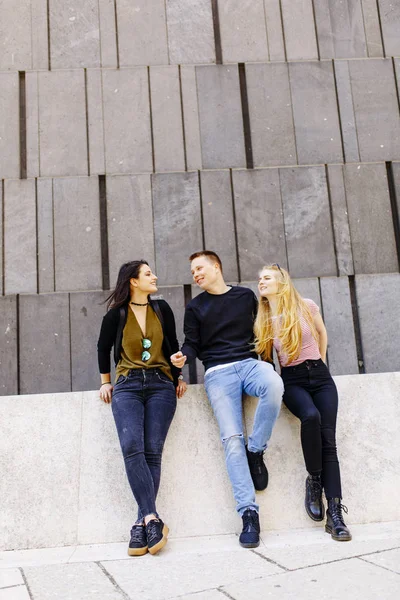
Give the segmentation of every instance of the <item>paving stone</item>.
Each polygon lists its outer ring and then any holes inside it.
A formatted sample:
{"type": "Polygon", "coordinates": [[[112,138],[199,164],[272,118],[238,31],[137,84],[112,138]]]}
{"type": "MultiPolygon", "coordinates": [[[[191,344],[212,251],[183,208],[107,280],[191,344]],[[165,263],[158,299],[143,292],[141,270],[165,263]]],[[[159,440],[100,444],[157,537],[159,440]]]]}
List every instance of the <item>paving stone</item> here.
{"type": "Polygon", "coordinates": [[[105,154],[104,131],[103,91],[102,90],[102,70],[98,69],[88,69],[86,72],[86,78],[88,122],[89,160],[90,174],[105,174],[105,154]]]}
{"type": "Polygon", "coordinates": [[[99,195],[98,179],[95,175],[91,177],[72,178],[58,178],[53,181],[54,209],[54,243],[55,287],[56,291],[71,291],[101,289],[102,285],[100,226],[99,195]]]}
{"type": "Polygon", "coordinates": [[[398,271],[398,266],[392,216],[385,165],[381,164],[344,165],[344,171],[346,192],[354,265],[355,273],[367,274],[372,273],[381,273],[398,271]]]}
{"type": "Polygon", "coordinates": [[[69,0],[67,4],[62,0],[49,0],[49,12],[51,60],[51,69],[59,69],[83,67],[100,67],[100,42],[99,19],[99,5],[98,0],[87,0],[83,3],[79,0],[69,0]]]}
{"type": "Polygon", "coordinates": [[[0,297],[0,395],[11,395],[18,394],[18,363],[17,340],[18,333],[17,330],[17,303],[16,296],[7,295],[9,296],[0,297]]]}
{"type": "Polygon", "coordinates": [[[349,284],[347,277],[320,278],[324,320],[328,334],[328,352],[329,368],[332,375],[356,374],[359,372],[354,330],[349,284]]]}
{"type": "Polygon", "coordinates": [[[332,226],[330,215],[328,193],[325,172],[323,167],[305,167],[280,169],[280,177],[289,270],[292,277],[306,277],[336,275],[336,270],[332,226]]]}
{"type": "Polygon", "coordinates": [[[367,56],[367,51],[361,2],[360,0],[314,0],[315,19],[317,29],[319,53],[321,58],[358,58],[367,56]]]}
{"type": "Polygon", "coordinates": [[[281,6],[286,49],[287,60],[318,59],[318,53],[313,12],[313,5],[311,0],[298,0],[294,2],[290,0],[281,0],[281,6]]]}
{"type": "Polygon", "coordinates": [[[224,63],[232,63],[269,60],[268,47],[265,16],[263,0],[243,0],[239,3],[234,0],[218,0],[218,9],[221,33],[222,53],[224,63]]]}
{"type": "Polygon", "coordinates": [[[215,47],[211,1],[207,0],[193,0],[189,3],[184,0],[167,0],[166,4],[168,33],[168,41],[170,64],[184,64],[215,63],[215,47]]]}
{"type": "MultiPolygon", "coordinates": [[[[87,150],[85,93],[84,70],[65,70],[63,71],[42,72],[38,73],[38,82],[40,169],[40,176],[53,176],[86,175],[88,171],[87,150]]],[[[29,123],[30,117],[28,112],[28,127],[34,125],[29,123]]]]}
{"type": "Polygon", "coordinates": [[[290,63],[289,68],[290,83],[292,94],[293,110],[298,159],[299,164],[316,164],[335,162],[343,162],[341,137],[332,64],[328,61],[324,62],[290,63]]]}
{"type": "Polygon", "coordinates": [[[331,210],[331,214],[333,222],[334,238],[337,266],[339,275],[354,275],[354,270],[348,212],[345,186],[344,184],[343,169],[341,165],[327,165],[328,182],[331,210]]]}
{"type": "Polygon", "coordinates": [[[46,4],[40,0],[26,0],[16,3],[12,0],[2,0],[2,16],[0,24],[0,45],[1,49],[0,60],[0,71],[6,70],[21,71],[38,68],[48,69],[47,57],[43,51],[45,46],[47,47],[47,24],[44,19],[46,8],[46,4]],[[40,36],[46,38],[40,42],[40,36]]]}
{"type": "Polygon", "coordinates": [[[70,300],[71,355],[71,365],[72,391],[89,390],[98,389],[100,379],[98,365],[96,348],[100,330],[102,318],[106,312],[106,306],[104,303],[109,292],[92,292],[70,293],[70,300]]]}
{"type": "Polygon", "coordinates": [[[400,156],[400,124],[398,116],[399,109],[395,84],[392,61],[388,59],[349,61],[349,67],[356,121],[360,158],[362,162],[374,161],[391,160],[400,156]]]}
{"type": "Polygon", "coordinates": [[[4,294],[31,292],[37,292],[36,232],[36,205],[35,182],[32,178],[24,180],[5,180],[4,186],[4,294]]]}
{"type": "Polygon", "coordinates": [[[156,267],[160,285],[169,285],[191,283],[192,280],[188,263],[188,258],[192,252],[199,250],[203,247],[200,200],[198,174],[193,172],[191,173],[158,174],[152,175],[154,227],[156,262],[156,267]]]}
{"type": "Polygon", "coordinates": [[[180,71],[182,94],[182,102],[186,158],[187,170],[202,169],[201,143],[200,138],[199,112],[198,105],[195,66],[180,66],[180,71]]]}
{"type": "Polygon", "coordinates": [[[23,585],[19,585],[21,586],[1,590],[1,600],[31,600],[27,588],[23,585]]]}
{"type": "Polygon", "coordinates": [[[69,308],[69,301],[68,294],[43,294],[39,295],[24,295],[20,296],[19,310],[20,394],[49,393],[67,391],[71,390],[70,357],[69,308]]]}
{"type": "Polygon", "coordinates": [[[185,162],[183,142],[182,114],[178,66],[162,66],[160,67],[150,67],[150,81],[151,99],[152,127],[154,147],[154,155],[155,171],[159,172],[172,171],[185,171],[185,162]]]}
{"type": "Polygon", "coordinates": [[[382,31],[385,54],[387,56],[400,56],[400,40],[399,36],[400,24],[400,4],[392,0],[378,0],[379,14],[382,31]]]}
{"type": "Polygon", "coordinates": [[[239,76],[237,66],[215,65],[217,66],[202,66],[196,67],[196,73],[198,96],[203,168],[245,167],[246,163],[244,141],[242,111],[239,83],[239,76]]]}
{"type": "Polygon", "coordinates": [[[119,269],[123,263],[133,260],[146,259],[154,269],[155,263],[153,220],[151,197],[151,182],[149,173],[140,175],[118,176],[108,176],[106,181],[107,191],[107,211],[108,233],[109,267],[111,287],[116,283],[119,269]],[[134,228],[134,235],[131,234],[134,228]]]}
{"type": "Polygon", "coordinates": [[[201,183],[201,194],[204,237],[205,248],[214,250],[220,258],[223,264],[224,276],[227,281],[238,281],[238,276],[237,253],[235,231],[235,224],[233,210],[231,178],[230,171],[200,171],[201,183]]]}
{"type": "Polygon", "coordinates": [[[291,96],[287,63],[270,64],[246,64],[246,74],[254,165],[259,166],[269,166],[292,165],[297,163],[291,96]]]}
{"type": "Polygon", "coordinates": [[[3,588],[13,586],[24,585],[24,581],[20,572],[18,569],[5,569],[0,571],[0,589],[3,588]]]}
{"type": "Polygon", "coordinates": [[[257,277],[259,270],[264,264],[277,262],[283,267],[287,267],[286,249],[283,218],[282,204],[279,181],[279,173],[277,169],[269,170],[241,170],[233,171],[233,184],[240,271],[240,280],[253,280],[257,277]]]}
{"type": "Polygon", "coordinates": [[[390,571],[400,574],[400,548],[395,549],[387,551],[362,557],[362,559],[366,561],[374,564],[390,571]]]}
{"type": "Polygon", "coordinates": [[[66,600],[86,600],[88,597],[88,590],[90,590],[90,595],[94,597],[98,597],[104,600],[126,600],[124,594],[118,589],[97,564],[93,563],[86,563],[82,564],[53,565],[40,567],[30,567],[24,570],[32,595],[43,600],[52,600],[57,597],[66,600]]]}
{"type": "Polygon", "coordinates": [[[116,68],[118,64],[117,34],[116,31],[116,5],[114,0],[99,0],[100,39],[101,41],[100,47],[101,63],[102,67],[107,68],[116,68]]]}
{"type": "Polygon", "coordinates": [[[119,62],[121,67],[137,65],[160,65],[169,63],[165,6],[165,0],[153,0],[149,2],[145,0],[136,0],[133,7],[131,0],[116,0],[117,27],[118,31],[119,62]]]}
{"type": "Polygon", "coordinates": [[[151,144],[150,113],[147,68],[142,68],[115,70],[103,70],[103,89],[106,169],[106,173],[125,173],[148,172],[153,170],[151,144]]]}
{"type": "Polygon", "coordinates": [[[392,274],[366,275],[356,275],[356,284],[357,302],[359,314],[364,362],[367,373],[372,373],[392,371],[400,370],[400,358],[397,349],[397,342],[400,331],[400,321],[397,308],[400,291],[400,276],[397,272],[392,274]],[[387,361],[390,356],[390,365],[387,361]]]}
{"type": "Polygon", "coordinates": [[[18,178],[20,174],[19,139],[19,84],[18,73],[0,73],[0,117],[1,121],[0,136],[0,179],[5,178],[18,178]]]}
{"type": "Polygon", "coordinates": [[[39,293],[55,291],[54,252],[54,226],[53,203],[53,179],[38,178],[37,181],[37,253],[38,275],[38,289],[39,293]]]}
{"type": "Polygon", "coordinates": [[[38,72],[27,72],[25,76],[26,116],[25,127],[26,125],[26,146],[27,150],[26,155],[27,177],[38,177],[40,169],[39,165],[40,161],[39,138],[39,90],[38,72]]]}
{"type": "Polygon", "coordinates": [[[376,0],[361,0],[364,20],[365,33],[367,42],[368,56],[371,57],[383,57],[383,51],[378,7],[376,0]]]}
{"type": "Polygon", "coordinates": [[[334,60],[334,68],[339,110],[345,162],[359,162],[360,160],[354,109],[348,61],[342,61],[334,60]]]}
{"type": "Polygon", "coordinates": [[[272,61],[285,61],[285,45],[284,40],[280,4],[280,0],[264,0],[264,5],[266,22],[269,53],[269,59],[272,61]]]}

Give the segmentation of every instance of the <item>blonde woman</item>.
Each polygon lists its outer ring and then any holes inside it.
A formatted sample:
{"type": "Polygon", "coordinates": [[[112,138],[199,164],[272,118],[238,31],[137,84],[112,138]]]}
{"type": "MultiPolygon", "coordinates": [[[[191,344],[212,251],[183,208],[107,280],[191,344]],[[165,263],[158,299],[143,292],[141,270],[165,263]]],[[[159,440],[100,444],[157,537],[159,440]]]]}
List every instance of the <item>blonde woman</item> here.
{"type": "Polygon", "coordinates": [[[328,505],[325,529],[337,541],[351,541],[351,534],[344,522],[342,510],[348,511],[341,503],[342,497],[340,471],[336,448],[336,423],[338,403],[337,389],[325,363],[327,346],[327,333],[317,305],[311,299],[303,299],[296,290],[287,271],[276,264],[263,267],[260,274],[258,287],[260,298],[257,317],[255,323],[256,351],[265,360],[271,360],[273,346],[276,350],[281,367],[281,374],[285,388],[283,400],[287,407],[301,422],[301,443],[308,475],[306,482],[305,508],[310,518],[321,522],[324,518],[324,505],[322,499],[322,488],[324,490],[328,505]]]}

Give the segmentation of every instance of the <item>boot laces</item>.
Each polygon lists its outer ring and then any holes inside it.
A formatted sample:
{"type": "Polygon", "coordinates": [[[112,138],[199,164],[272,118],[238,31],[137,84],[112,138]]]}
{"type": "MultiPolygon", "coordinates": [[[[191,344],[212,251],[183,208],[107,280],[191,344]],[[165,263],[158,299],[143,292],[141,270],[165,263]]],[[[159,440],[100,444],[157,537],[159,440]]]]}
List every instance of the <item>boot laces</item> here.
{"type": "Polygon", "coordinates": [[[332,507],[331,512],[332,519],[336,526],[338,524],[344,525],[344,520],[343,516],[342,511],[348,514],[348,508],[344,505],[339,502],[332,507]]]}
{"type": "Polygon", "coordinates": [[[144,526],[140,525],[134,525],[131,530],[131,541],[134,542],[141,542],[143,537],[144,530],[144,526]]]}
{"type": "Polygon", "coordinates": [[[160,525],[160,521],[157,519],[153,519],[147,524],[146,529],[147,537],[149,542],[150,542],[159,535],[160,525]]]}
{"type": "Polygon", "coordinates": [[[258,530],[258,516],[256,512],[257,511],[249,510],[244,513],[243,518],[243,531],[248,532],[252,531],[253,530],[258,530]]]}
{"type": "Polygon", "coordinates": [[[321,496],[322,492],[322,487],[320,482],[311,478],[310,479],[310,488],[311,502],[315,502],[318,501],[321,496]]]}

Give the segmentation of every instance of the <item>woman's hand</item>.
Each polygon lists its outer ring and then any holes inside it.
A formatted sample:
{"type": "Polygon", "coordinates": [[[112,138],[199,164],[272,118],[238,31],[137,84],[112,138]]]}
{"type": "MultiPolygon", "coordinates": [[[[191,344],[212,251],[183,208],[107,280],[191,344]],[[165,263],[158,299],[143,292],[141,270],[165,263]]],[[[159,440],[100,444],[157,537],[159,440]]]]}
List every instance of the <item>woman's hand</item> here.
{"type": "Polygon", "coordinates": [[[181,380],[180,379],[176,388],[176,394],[178,399],[182,398],[185,393],[187,389],[187,385],[185,381],[181,380]]]}
{"type": "Polygon", "coordinates": [[[99,391],[101,400],[106,403],[111,403],[113,387],[111,383],[106,383],[101,386],[99,391]]]}

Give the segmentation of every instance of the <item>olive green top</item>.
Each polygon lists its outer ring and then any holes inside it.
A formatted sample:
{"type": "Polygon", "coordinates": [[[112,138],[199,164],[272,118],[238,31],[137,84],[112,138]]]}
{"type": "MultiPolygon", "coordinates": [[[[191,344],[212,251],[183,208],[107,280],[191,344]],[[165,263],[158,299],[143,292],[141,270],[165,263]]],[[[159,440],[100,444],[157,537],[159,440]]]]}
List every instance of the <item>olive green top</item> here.
{"type": "Polygon", "coordinates": [[[160,322],[151,305],[147,306],[146,323],[146,334],[145,338],[151,341],[151,347],[147,349],[151,356],[147,361],[142,361],[142,354],[145,349],[142,344],[144,337],[142,331],[135,315],[131,308],[128,306],[127,319],[123,332],[121,357],[116,369],[116,382],[120,375],[127,376],[131,369],[139,369],[158,368],[168,377],[172,380],[172,376],[170,366],[162,351],[163,335],[162,327],[160,322]]]}

